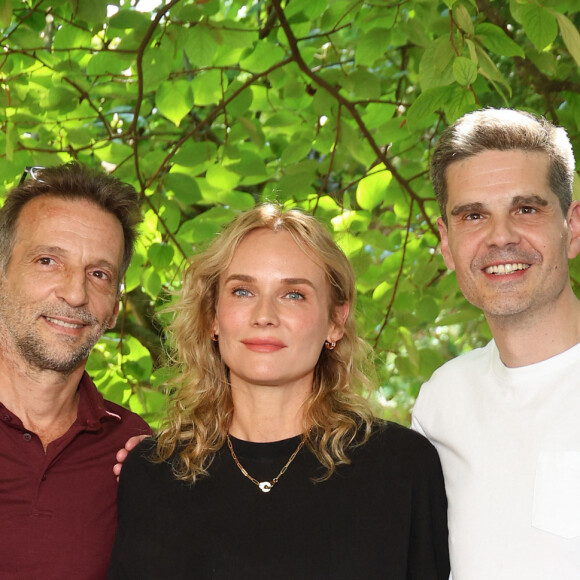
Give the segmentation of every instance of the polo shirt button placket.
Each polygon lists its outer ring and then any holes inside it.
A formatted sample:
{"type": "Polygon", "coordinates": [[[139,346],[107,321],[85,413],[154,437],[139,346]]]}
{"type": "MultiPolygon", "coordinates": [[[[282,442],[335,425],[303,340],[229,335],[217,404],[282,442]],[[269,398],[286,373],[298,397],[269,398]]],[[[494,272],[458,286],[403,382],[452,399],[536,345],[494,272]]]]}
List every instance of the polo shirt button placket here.
{"type": "Polygon", "coordinates": [[[32,435],[29,433],[24,433],[22,437],[25,442],[30,442],[32,439],[32,435]]]}

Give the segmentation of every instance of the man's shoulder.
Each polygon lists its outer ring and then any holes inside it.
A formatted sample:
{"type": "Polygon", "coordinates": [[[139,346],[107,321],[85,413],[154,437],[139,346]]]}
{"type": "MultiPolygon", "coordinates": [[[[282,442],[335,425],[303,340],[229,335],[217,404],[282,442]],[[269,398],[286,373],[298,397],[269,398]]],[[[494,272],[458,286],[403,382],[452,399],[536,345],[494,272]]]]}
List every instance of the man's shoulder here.
{"type": "Polygon", "coordinates": [[[468,375],[474,376],[474,372],[481,369],[482,365],[489,361],[496,347],[494,342],[490,341],[486,346],[474,349],[458,356],[448,361],[436,370],[428,381],[421,387],[421,391],[428,390],[436,387],[441,388],[448,386],[455,387],[457,384],[454,379],[461,379],[468,375]]]}
{"type": "Polygon", "coordinates": [[[120,431],[130,437],[134,435],[151,434],[152,430],[143,418],[120,405],[104,398],[89,375],[85,371],[79,385],[81,395],[78,414],[80,421],[87,425],[90,430],[99,429],[104,426],[110,431],[120,431]]]}
{"type": "Polygon", "coordinates": [[[486,369],[490,368],[493,357],[497,355],[497,348],[492,340],[486,346],[474,349],[447,362],[434,372],[432,376],[421,388],[413,410],[412,428],[426,435],[423,423],[429,418],[433,419],[460,410],[465,403],[470,400],[474,392],[480,389],[481,381],[485,380],[486,369]]]}
{"type": "Polygon", "coordinates": [[[119,420],[123,425],[134,427],[142,430],[141,433],[153,433],[147,422],[142,417],[120,405],[106,399],[104,399],[104,403],[107,414],[113,418],[119,420]]]}

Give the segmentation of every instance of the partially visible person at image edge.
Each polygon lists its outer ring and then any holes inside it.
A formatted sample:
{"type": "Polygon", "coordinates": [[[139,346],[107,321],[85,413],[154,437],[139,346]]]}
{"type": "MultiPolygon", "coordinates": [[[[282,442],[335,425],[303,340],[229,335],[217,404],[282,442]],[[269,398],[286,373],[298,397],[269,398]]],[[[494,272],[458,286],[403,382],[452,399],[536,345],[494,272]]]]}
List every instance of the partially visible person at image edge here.
{"type": "Polygon", "coordinates": [[[0,544],[0,579],[5,580],[101,580],[105,578],[116,526],[117,481],[112,469],[117,451],[133,435],[152,432],[142,418],[103,398],[84,369],[88,355],[102,334],[116,323],[123,277],[131,259],[136,226],[140,219],[138,199],[135,189],[104,173],[90,171],[77,163],[49,168],[30,168],[31,177],[9,192],[0,214],[0,518],[2,525],[0,544]]]}
{"type": "Polygon", "coordinates": [[[432,157],[432,180],[442,215],[438,222],[442,253],[448,267],[456,271],[458,283],[467,300],[484,312],[494,339],[488,344],[446,363],[422,388],[413,413],[413,427],[431,440],[440,453],[449,503],[450,550],[453,580],[579,580],[580,574],[580,304],[571,287],[568,262],[580,252],[580,203],[572,198],[575,165],[571,144],[564,129],[527,113],[506,109],[484,109],[465,115],[443,133],[432,157]]]}

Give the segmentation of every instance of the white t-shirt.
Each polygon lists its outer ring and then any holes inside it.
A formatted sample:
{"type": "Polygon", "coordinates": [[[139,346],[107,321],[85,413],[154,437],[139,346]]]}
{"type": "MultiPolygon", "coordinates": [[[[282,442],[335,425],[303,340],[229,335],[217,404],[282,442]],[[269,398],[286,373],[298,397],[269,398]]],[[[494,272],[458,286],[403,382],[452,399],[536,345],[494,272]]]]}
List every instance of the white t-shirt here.
{"type": "Polygon", "coordinates": [[[580,344],[550,359],[526,367],[509,368],[502,364],[495,342],[491,341],[485,348],[477,349],[444,364],[422,388],[413,413],[412,427],[427,436],[437,448],[442,462],[449,505],[450,550],[453,580],[580,580],[580,344]]]}

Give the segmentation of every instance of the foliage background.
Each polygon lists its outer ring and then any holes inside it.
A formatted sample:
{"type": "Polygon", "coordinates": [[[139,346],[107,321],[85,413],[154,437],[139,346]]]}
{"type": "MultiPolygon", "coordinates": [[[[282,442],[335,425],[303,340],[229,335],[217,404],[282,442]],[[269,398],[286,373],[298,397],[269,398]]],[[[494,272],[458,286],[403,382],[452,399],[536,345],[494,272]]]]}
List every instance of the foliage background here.
{"type": "MultiPolygon", "coordinates": [[[[382,386],[375,396],[387,417],[405,423],[421,383],[444,361],[491,338],[483,317],[461,297],[453,274],[447,272],[438,250],[437,208],[429,182],[428,167],[432,146],[443,128],[469,110],[486,106],[508,106],[538,112],[566,128],[580,156],[580,4],[575,0],[174,0],[149,4],[126,0],[0,0],[0,143],[2,192],[16,184],[25,166],[58,164],[72,159],[103,168],[138,188],[145,218],[136,255],[128,273],[122,311],[117,327],[103,338],[91,356],[87,368],[106,397],[128,406],[155,424],[163,411],[164,397],[160,389],[170,372],[165,366],[163,320],[153,316],[179,283],[183,263],[238,213],[268,199],[307,210],[327,224],[354,265],[358,279],[360,331],[374,347],[382,386]]],[[[573,285],[580,285],[580,265],[572,264],[573,285]]]]}

